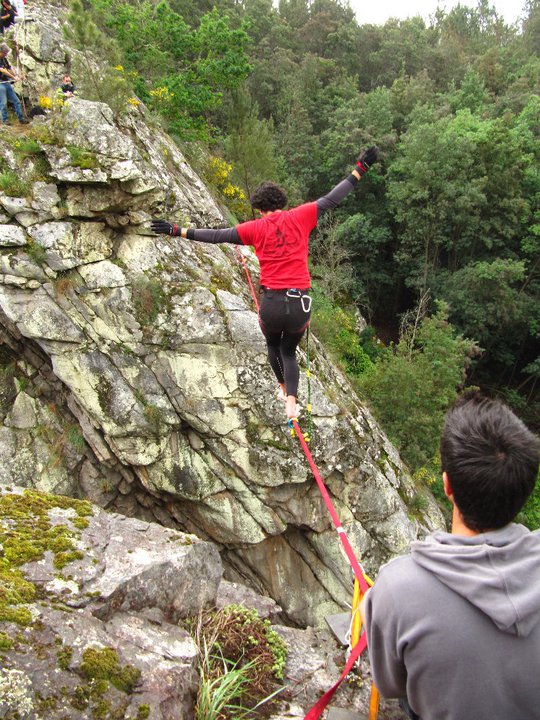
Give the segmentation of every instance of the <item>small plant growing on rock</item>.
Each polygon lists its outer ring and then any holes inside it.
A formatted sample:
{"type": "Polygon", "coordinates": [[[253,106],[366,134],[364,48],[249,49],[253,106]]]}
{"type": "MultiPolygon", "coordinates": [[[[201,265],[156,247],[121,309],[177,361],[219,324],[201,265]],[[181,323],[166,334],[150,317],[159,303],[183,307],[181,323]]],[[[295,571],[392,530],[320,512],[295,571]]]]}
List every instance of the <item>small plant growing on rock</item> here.
{"type": "Polygon", "coordinates": [[[18,174],[8,169],[7,171],[0,173],[0,191],[11,197],[27,197],[30,193],[30,184],[26,181],[20,178],[18,174]]]}
{"type": "Polygon", "coordinates": [[[282,680],[288,648],[282,638],[272,629],[268,620],[262,620],[256,611],[237,605],[232,605],[216,611],[203,613],[192,626],[192,631],[200,653],[201,680],[196,708],[196,720],[239,720],[243,718],[261,718],[261,706],[269,704],[282,687],[276,688],[276,681],[282,680]]]}
{"type": "Polygon", "coordinates": [[[81,452],[84,450],[85,444],[85,440],[79,425],[73,424],[68,427],[66,432],[67,440],[69,443],[76,451],[81,452]]]}
{"type": "Polygon", "coordinates": [[[38,142],[34,138],[28,137],[20,137],[15,141],[14,146],[15,153],[22,159],[28,157],[38,155],[42,153],[42,149],[38,142]]]}
{"type": "Polygon", "coordinates": [[[0,652],[10,650],[13,646],[13,641],[11,637],[5,633],[1,632],[0,633],[0,652]]]}
{"type": "Polygon", "coordinates": [[[84,169],[93,169],[99,166],[94,154],[87,150],[74,146],[68,146],[67,148],[72,165],[84,169]]]}
{"type": "Polygon", "coordinates": [[[161,429],[164,421],[163,412],[156,406],[152,404],[147,404],[144,408],[144,416],[150,426],[155,433],[159,435],[161,429]]]}
{"type": "Polygon", "coordinates": [[[27,134],[32,138],[41,143],[45,145],[52,145],[57,144],[59,140],[54,133],[50,126],[46,125],[33,125],[28,128],[27,134]]]}
{"type": "Polygon", "coordinates": [[[73,654],[73,649],[70,647],[62,644],[58,647],[56,652],[58,665],[62,670],[68,670],[70,666],[73,654]]]}
{"type": "Polygon", "coordinates": [[[40,266],[44,265],[46,261],[47,255],[45,248],[40,244],[36,242],[29,242],[26,246],[26,253],[34,263],[40,266]]]}
{"type": "Polygon", "coordinates": [[[155,279],[149,279],[145,276],[140,276],[134,280],[132,287],[132,296],[137,318],[142,326],[147,326],[152,324],[163,307],[165,302],[165,296],[161,284],[155,279]]]}

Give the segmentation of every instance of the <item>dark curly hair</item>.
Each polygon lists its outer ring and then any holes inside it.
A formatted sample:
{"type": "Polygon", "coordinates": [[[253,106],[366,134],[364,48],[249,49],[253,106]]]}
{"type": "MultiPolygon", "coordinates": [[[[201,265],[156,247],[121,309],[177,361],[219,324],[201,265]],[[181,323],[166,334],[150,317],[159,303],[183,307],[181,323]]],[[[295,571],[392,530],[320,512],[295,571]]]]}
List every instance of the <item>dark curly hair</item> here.
{"type": "Polygon", "coordinates": [[[287,201],[287,196],[284,190],[276,184],[270,181],[265,181],[256,188],[250,198],[250,202],[253,208],[263,211],[272,211],[285,208],[287,201]]]}

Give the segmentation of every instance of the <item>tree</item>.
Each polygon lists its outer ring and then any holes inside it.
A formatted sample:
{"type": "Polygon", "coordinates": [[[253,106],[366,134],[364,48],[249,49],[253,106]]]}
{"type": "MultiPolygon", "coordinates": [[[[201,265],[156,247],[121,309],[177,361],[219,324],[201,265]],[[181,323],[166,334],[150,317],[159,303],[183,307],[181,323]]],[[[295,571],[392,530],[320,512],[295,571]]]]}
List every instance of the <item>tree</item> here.
{"type": "Polygon", "coordinates": [[[523,37],[526,48],[530,53],[534,53],[538,57],[540,57],[540,0],[528,0],[526,4],[526,10],[527,14],[523,22],[523,37]]]}
{"type": "Polygon", "coordinates": [[[228,114],[227,129],[228,133],[225,143],[225,149],[228,157],[234,165],[236,174],[249,197],[256,185],[266,179],[277,178],[277,166],[274,150],[273,125],[271,121],[260,120],[258,116],[258,107],[251,99],[245,87],[232,91],[228,114]]]}
{"type": "Polygon", "coordinates": [[[378,47],[371,52],[369,59],[370,90],[382,85],[390,87],[396,78],[402,75],[414,76],[428,66],[427,59],[429,47],[429,34],[422,18],[418,16],[405,20],[390,19],[385,23],[378,47]]]}
{"type": "Polygon", "coordinates": [[[399,275],[391,254],[391,232],[387,226],[377,224],[375,220],[363,213],[357,213],[345,219],[339,226],[337,230],[338,241],[348,252],[354,275],[354,283],[353,294],[364,315],[371,321],[376,313],[380,316],[384,314],[390,314],[394,309],[393,303],[395,299],[396,282],[399,275]]]}
{"type": "Polygon", "coordinates": [[[479,349],[474,341],[467,340],[457,334],[448,320],[448,307],[440,303],[437,312],[431,317],[421,317],[421,313],[413,315],[414,321],[406,326],[398,343],[371,368],[366,371],[359,379],[361,391],[371,405],[376,416],[399,449],[402,456],[412,470],[416,470],[428,464],[436,453],[445,413],[465,383],[466,371],[479,349]]]}
{"type": "Polygon", "coordinates": [[[280,23],[280,18],[272,3],[272,0],[245,0],[244,5],[244,9],[245,15],[248,21],[247,31],[251,39],[258,45],[264,38],[270,35],[275,24],[280,23]]]}
{"type": "Polygon", "coordinates": [[[307,0],[279,0],[279,13],[282,18],[284,18],[289,25],[296,30],[303,28],[309,19],[309,8],[307,0]]]}
{"type": "Polygon", "coordinates": [[[133,90],[122,69],[117,67],[121,57],[120,49],[117,44],[98,28],[96,24],[89,18],[81,0],[73,0],[70,6],[70,10],[64,30],[66,36],[80,52],[74,59],[74,69],[79,88],[87,99],[108,103],[113,110],[119,112],[125,108],[128,98],[133,95],[133,90]]]}
{"type": "MultiPolygon", "coordinates": [[[[448,276],[440,285],[440,293],[450,304],[450,316],[464,333],[476,339],[485,349],[485,359],[489,361],[491,369],[505,375],[507,381],[511,379],[511,375],[523,365],[522,357],[533,351],[534,344],[540,334],[540,314],[538,286],[534,295],[527,292],[525,284],[526,266],[524,261],[503,260],[499,258],[492,261],[474,263],[448,276]]],[[[481,377],[485,370],[481,363],[477,370],[481,377]]]]}
{"type": "Polygon", "coordinates": [[[309,196],[313,197],[312,188],[314,184],[314,174],[317,175],[317,169],[320,163],[320,148],[312,126],[308,112],[301,104],[297,104],[291,111],[285,121],[280,125],[279,130],[276,134],[276,144],[282,159],[282,174],[289,190],[289,200],[291,204],[303,203],[309,196]]]}
{"type": "Polygon", "coordinates": [[[349,261],[351,253],[345,245],[339,242],[336,222],[331,218],[325,218],[323,222],[319,224],[317,235],[312,245],[312,274],[326,297],[332,303],[345,300],[350,294],[354,285],[353,270],[349,261]]]}
{"type": "Polygon", "coordinates": [[[492,99],[486,88],[483,78],[475,70],[468,68],[459,89],[449,95],[450,106],[455,113],[460,110],[467,109],[474,114],[478,114],[485,110],[487,106],[492,103],[492,99]]]}
{"type": "Polygon", "coordinates": [[[183,137],[207,136],[207,114],[220,105],[224,91],[238,86],[243,82],[250,69],[245,51],[249,39],[244,27],[235,28],[229,17],[220,13],[216,8],[202,16],[197,28],[190,28],[181,16],[174,12],[166,0],[162,0],[155,5],[147,0],[133,5],[119,0],[91,0],[101,21],[116,37],[123,53],[126,68],[138,74],[137,89],[143,99],[169,121],[169,129],[183,137]]]}
{"type": "Polygon", "coordinates": [[[455,271],[474,259],[488,258],[495,252],[508,255],[519,250],[520,218],[524,209],[523,194],[523,174],[526,165],[519,138],[513,133],[512,118],[484,120],[463,109],[453,117],[438,118],[433,111],[421,117],[418,123],[413,122],[403,137],[399,153],[389,169],[388,196],[396,219],[400,226],[400,246],[395,259],[403,265],[406,281],[410,286],[422,289],[429,287],[435,274],[442,268],[455,271]]]}
{"type": "Polygon", "coordinates": [[[393,82],[390,93],[390,109],[392,120],[391,129],[400,133],[408,127],[410,115],[416,107],[423,106],[433,108],[438,106],[440,102],[435,93],[435,83],[430,77],[428,72],[425,68],[417,76],[400,76],[393,82]]]}

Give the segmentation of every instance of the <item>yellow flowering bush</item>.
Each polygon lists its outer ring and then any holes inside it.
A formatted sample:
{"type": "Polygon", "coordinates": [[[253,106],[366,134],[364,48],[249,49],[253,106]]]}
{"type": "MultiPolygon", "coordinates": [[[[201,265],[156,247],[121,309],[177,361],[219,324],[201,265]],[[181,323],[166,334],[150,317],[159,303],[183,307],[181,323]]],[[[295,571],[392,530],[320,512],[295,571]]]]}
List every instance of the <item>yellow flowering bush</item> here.
{"type": "Polygon", "coordinates": [[[45,96],[40,96],[39,101],[40,107],[46,110],[57,110],[62,108],[64,104],[64,97],[62,91],[58,90],[53,97],[45,96]]]}
{"type": "Polygon", "coordinates": [[[167,87],[163,86],[150,90],[150,94],[155,101],[162,104],[167,104],[171,102],[174,97],[174,93],[172,93],[167,87]]]}
{"type": "Polygon", "coordinates": [[[228,182],[222,189],[222,193],[227,197],[232,199],[236,198],[241,200],[245,200],[245,194],[239,187],[235,186],[228,182]]]}
{"type": "Polygon", "coordinates": [[[206,174],[209,180],[220,192],[227,206],[234,214],[240,218],[249,217],[249,205],[245,194],[243,190],[231,182],[230,177],[234,167],[221,158],[217,157],[211,157],[206,174]]]}
{"type": "Polygon", "coordinates": [[[209,177],[219,188],[227,183],[229,176],[233,169],[231,164],[229,164],[223,159],[216,157],[212,157],[209,164],[209,177]]]}

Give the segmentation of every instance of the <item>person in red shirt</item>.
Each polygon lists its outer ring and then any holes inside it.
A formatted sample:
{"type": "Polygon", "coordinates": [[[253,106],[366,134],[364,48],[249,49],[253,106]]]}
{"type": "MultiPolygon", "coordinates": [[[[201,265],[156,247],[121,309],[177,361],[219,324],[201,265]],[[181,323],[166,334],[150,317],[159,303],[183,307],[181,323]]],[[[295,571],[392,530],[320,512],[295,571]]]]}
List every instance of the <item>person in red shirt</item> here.
{"type": "Polygon", "coordinates": [[[279,385],[279,397],[285,401],[287,418],[297,417],[297,405],[299,370],[296,358],[296,349],[311,319],[311,299],[309,292],[311,281],[308,265],[309,235],[324,212],[336,207],[355,186],[378,158],[378,148],[370,147],[359,155],[356,166],[348,177],[343,180],[326,195],[313,202],[309,202],[288,210],[284,209],[287,204],[287,197],[283,189],[272,182],[263,182],[254,192],[250,199],[251,206],[261,212],[261,218],[243,223],[231,228],[218,229],[186,228],[164,220],[152,220],[151,229],[157,234],[166,234],[208,243],[226,243],[252,245],[260,263],[260,284],[262,293],[259,312],[259,324],[267,342],[268,359],[279,385]]]}

